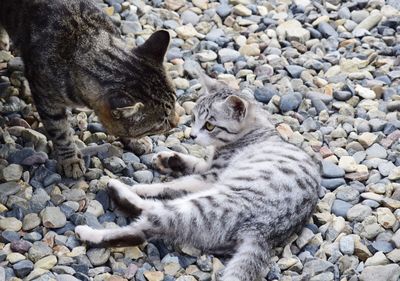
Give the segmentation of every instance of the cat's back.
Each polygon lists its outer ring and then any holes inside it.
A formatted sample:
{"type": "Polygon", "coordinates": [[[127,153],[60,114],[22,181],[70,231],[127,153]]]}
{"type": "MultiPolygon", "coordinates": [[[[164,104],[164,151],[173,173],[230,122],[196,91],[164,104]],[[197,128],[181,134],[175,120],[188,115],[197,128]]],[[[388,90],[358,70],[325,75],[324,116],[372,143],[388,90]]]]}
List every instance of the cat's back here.
{"type": "Polygon", "coordinates": [[[76,42],[83,37],[94,37],[102,30],[115,35],[120,33],[109,17],[102,12],[100,8],[96,6],[95,2],[91,0],[54,0],[50,1],[46,0],[2,0],[0,3],[0,23],[6,27],[6,29],[16,45],[22,47],[27,44],[40,44],[40,45],[52,43],[56,44],[60,41],[65,42],[72,41],[76,42]]]}
{"type": "Polygon", "coordinates": [[[285,141],[279,137],[276,131],[272,130],[263,130],[258,134],[251,136],[242,144],[238,143],[236,149],[232,152],[233,154],[219,178],[220,182],[237,185],[244,185],[263,190],[267,192],[285,192],[299,190],[305,193],[314,193],[318,190],[320,182],[320,177],[319,168],[317,164],[304,150],[292,144],[285,141]]]}

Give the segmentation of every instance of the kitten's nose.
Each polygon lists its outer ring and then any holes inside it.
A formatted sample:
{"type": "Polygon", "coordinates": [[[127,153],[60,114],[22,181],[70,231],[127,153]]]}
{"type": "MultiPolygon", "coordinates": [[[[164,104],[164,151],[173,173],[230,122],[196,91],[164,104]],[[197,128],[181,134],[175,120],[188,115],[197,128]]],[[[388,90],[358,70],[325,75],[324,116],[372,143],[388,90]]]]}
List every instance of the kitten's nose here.
{"type": "Polygon", "coordinates": [[[193,139],[194,139],[198,136],[192,133],[190,133],[190,137],[193,139]]]}

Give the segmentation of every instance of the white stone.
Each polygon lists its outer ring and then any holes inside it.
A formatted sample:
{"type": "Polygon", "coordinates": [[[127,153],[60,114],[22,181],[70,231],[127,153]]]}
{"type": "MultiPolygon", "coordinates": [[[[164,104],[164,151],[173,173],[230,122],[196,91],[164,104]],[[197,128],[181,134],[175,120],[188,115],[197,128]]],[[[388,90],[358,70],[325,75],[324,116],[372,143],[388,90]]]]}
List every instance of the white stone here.
{"type": "Polygon", "coordinates": [[[351,172],[355,172],[357,169],[357,164],[355,160],[352,156],[342,156],[339,161],[339,162],[338,166],[344,170],[349,173],[351,172]]]}
{"type": "Polygon", "coordinates": [[[210,50],[204,50],[196,54],[196,55],[201,62],[207,62],[212,61],[216,59],[217,59],[217,55],[214,51],[210,50]]]}
{"type": "Polygon", "coordinates": [[[376,95],[374,91],[370,89],[364,87],[360,85],[356,85],[355,88],[356,93],[361,97],[365,99],[375,99],[376,97],[376,95]]]}
{"type": "Polygon", "coordinates": [[[233,11],[236,15],[243,16],[251,16],[252,14],[251,10],[249,9],[245,6],[241,4],[237,5],[233,7],[233,11]]]}
{"type": "Polygon", "coordinates": [[[247,44],[240,47],[239,51],[241,55],[246,56],[256,56],[260,55],[260,50],[258,44],[254,43],[250,44],[247,44]]]}
{"type": "Polygon", "coordinates": [[[310,32],[302,27],[301,23],[294,19],[292,19],[282,23],[277,27],[276,31],[278,35],[281,39],[285,39],[289,41],[293,41],[291,40],[302,42],[300,43],[305,43],[306,41],[310,39],[310,32]]]}
{"type": "Polygon", "coordinates": [[[396,218],[389,208],[383,207],[379,207],[381,208],[377,208],[376,212],[377,210],[378,223],[387,229],[392,228],[396,222],[396,218]]]}

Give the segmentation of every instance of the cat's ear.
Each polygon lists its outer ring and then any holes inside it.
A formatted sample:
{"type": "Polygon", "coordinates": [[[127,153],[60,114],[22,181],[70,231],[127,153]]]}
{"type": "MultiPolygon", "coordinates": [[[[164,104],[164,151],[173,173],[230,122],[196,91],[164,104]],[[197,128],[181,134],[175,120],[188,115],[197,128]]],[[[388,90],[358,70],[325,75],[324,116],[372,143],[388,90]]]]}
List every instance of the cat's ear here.
{"type": "Polygon", "coordinates": [[[159,63],[162,63],[170,42],[170,35],[168,31],[164,30],[160,30],[155,32],[141,45],[134,50],[134,52],[140,55],[159,63]]]}
{"type": "Polygon", "coordinates": [[[235,95],[232,95],[227,98],[226,99],[224,103],[228,110],[228,111],[232,117],[233,118],[238,121],[239,121],[243,120],[246,116],[247,112],[248,102],[241,98],[235,95]]]}
{"type": "Polygon", "coordinates": [[[144,108],[144,104],[140,102],[137,103],[131,106],[120,108],[113,109],[111,112],[112,112],[112,116],[116,119],[127,118],[132,116],[137,113],[143,108],[144,108]]]}

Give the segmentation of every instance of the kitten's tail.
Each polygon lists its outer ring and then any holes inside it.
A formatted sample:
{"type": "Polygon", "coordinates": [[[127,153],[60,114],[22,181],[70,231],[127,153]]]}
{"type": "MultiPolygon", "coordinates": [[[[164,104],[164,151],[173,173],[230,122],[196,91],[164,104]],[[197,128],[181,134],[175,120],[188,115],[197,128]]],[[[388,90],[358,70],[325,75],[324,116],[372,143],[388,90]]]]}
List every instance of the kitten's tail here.
{"type": "Polygon", "coordinates": [[[258,237],[245,237],[242,241],[233,257],[228,263],[224,271],[222,276],[221,281],[253,281],[262,276],[266,274],[266,270],[268,263],[270,259],[270,248],[267,243],[258,237]]]}

